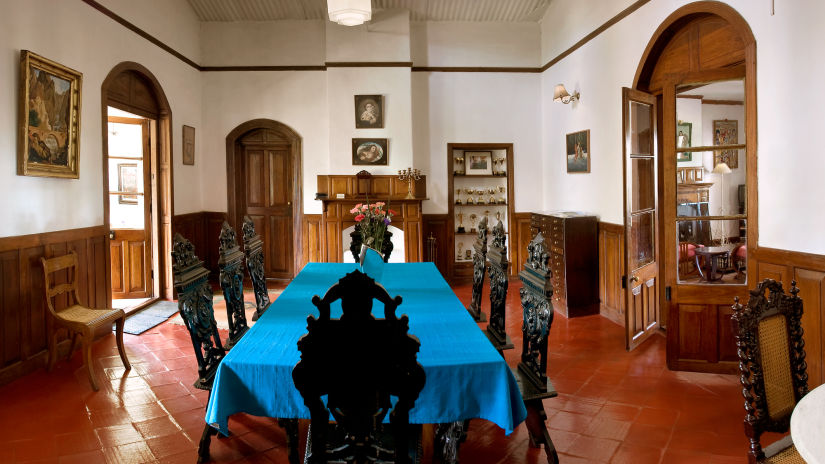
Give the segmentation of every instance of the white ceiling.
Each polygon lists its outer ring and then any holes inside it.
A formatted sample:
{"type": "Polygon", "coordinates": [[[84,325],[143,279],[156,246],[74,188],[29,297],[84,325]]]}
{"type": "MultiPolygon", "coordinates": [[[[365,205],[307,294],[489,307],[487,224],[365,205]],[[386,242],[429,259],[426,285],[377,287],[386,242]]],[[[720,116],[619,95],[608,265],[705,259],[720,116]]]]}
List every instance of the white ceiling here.
{"type": "MultiPolygon", "coordinates": [[[[536,22],[540,20],[551,0],[372,0],[372,10],[393,9],[410,9],[412,21],[431,21],[514,22],[529,21],[536,22]]],[[[285,20],[312,20],[327,19],[326,0],[187,0],[201,21],[262,21],[285,20]]]]}
{"type": "Polygon", "coordinates": [[[692,89],[688,91],[680,92],[679,95],[695,95],[702,96],[703,99],[710,100],[744,101],[744,80],[734,80],[730,81],[716,82],[692,89]]]}

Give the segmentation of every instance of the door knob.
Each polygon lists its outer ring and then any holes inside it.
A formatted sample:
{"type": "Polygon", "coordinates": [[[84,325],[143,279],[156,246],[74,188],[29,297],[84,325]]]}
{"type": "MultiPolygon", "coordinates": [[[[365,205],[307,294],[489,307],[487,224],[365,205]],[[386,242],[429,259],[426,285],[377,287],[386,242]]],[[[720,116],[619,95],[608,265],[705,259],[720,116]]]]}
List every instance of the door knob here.
{"type": "Polygon", "coordinates": [[[631,283],[639,281],[639,278],[636,276],[632,276],[630,279],[630,281],[631,283]]]}
{"type": "Polygon", "coordinates": [[[287,204],[289,206],[291,206],[291,201],[288,201],[287,204]]]}
{"type": "Polygon", "coordinates": [[[110,230],[108,236],[109,234],[109,239],[112,240],[115,238],[115,234],[114,230],[110,230]]]}

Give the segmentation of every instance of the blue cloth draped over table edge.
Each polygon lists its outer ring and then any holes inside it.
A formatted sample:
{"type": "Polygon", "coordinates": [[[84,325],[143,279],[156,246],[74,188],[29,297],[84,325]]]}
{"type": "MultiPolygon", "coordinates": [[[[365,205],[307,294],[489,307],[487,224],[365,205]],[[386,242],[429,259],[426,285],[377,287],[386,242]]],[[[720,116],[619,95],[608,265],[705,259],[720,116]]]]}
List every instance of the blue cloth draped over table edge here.
{"type": "MultiPolygon", "coordinates": [[[[443,278],[433,263],[390,263],[385,265],[381,282],[392,297],[400,294],[404,300],[397,310],[398,315],[409,315],[409,333],[419,338],[421,345],[418,360],[426,372],[426,384],[410,413],[410,423],[445,423],[480,417],[495,423],[509,434],[526,418],[526,411],[517,383],[504,359],[492,346],[443,278]]],[[[312,295],[323,296],[327,289],[347,273],[359,267],[353,263],[308,263],[271,306],[224,358],[218,368],[206,412],[205,421],[226,433],[228,416],[238,412],[267,417],[310,419],[309,412],[293,383],[291,373],[300,356],[297,347],[297,340],[306,333],[306,317],[319,314],[311,302],[312,295]]],[[[375,300],[372,314],[383,318],[383,304],[375,300]]],[[[332,306],[332,318],[340,318],[341,308],[339,299],[332,306]]]]}

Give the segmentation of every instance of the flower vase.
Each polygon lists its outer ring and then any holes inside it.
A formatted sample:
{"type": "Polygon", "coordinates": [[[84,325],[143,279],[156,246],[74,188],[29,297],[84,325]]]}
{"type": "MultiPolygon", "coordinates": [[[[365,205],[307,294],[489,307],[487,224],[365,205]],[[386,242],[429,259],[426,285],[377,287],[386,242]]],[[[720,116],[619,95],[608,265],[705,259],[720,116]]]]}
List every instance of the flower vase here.
{"type": "Polygon", "coordinates": [[[385,265],[382,254],[377,250],[362,243],[359,257],[359,261],[362,271],[370,277],[377,281],[380,281],[383,275],[384,264],[385,265]]]}

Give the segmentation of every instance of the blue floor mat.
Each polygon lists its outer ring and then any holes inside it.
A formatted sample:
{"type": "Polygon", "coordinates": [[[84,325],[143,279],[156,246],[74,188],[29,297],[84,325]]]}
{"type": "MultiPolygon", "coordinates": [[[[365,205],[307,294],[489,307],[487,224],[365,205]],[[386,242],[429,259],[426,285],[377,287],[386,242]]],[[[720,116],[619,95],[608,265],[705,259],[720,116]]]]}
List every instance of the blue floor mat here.
{"type": "Polygon", "coordinates": [[[171,316],[178,312],[178,306],[177,302],[169,301],[159,301],[127,318],[124,327],[124,332],[129,334],[138,335],[155,326],[164,322],[171,316]]]}

